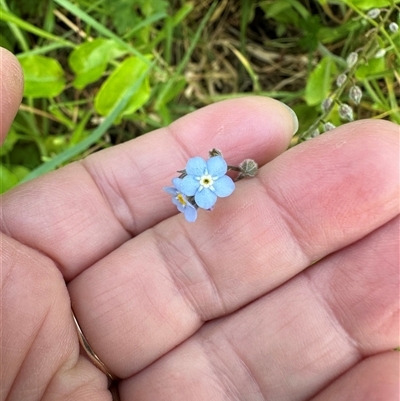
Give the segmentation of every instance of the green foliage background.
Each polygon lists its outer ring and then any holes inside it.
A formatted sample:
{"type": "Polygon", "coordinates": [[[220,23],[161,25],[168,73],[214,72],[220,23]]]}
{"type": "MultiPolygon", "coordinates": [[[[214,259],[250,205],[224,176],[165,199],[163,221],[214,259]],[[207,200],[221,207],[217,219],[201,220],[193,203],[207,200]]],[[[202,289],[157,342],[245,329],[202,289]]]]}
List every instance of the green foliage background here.
{"type": "Polygon", "coordinates": [[[252,94],[274,97],[288,104],[298,113],[301,129],[293,139],[293,145],[322,133],[327,122],[337,126],[349,120],[340,113],[341,105],[348,104],[352,107],[354,118],[384,118],[399,123],[400,39],[393,23],[400,25],[398,1],[373,0],[319,1],[284,0],[216,1],[207,0],[183,1],[147,0],[0,0],[0,44],[16,54],[23,68],[25,79],[24,99],[6,142],[0,149],[1,164],[0,173],[2,192],[18,184],[98,150],[128,140],[165,125],[185,114],[210,103],[224,99],[252,94]],[[360,104],[349,96],[349,88],[359,86],[363,95],[360,104]],[[354,65],[349,65],[346,58],[353,52],[359,56],[354,65]],[[335,84],[338,74],[346,74],[345,82],[339,87],[335,84]],[[380,16],[371,17],[371,9],[380,7],[380,16]],[[329,107],[321,108],[321,103],[330,98],[329,107]]]}

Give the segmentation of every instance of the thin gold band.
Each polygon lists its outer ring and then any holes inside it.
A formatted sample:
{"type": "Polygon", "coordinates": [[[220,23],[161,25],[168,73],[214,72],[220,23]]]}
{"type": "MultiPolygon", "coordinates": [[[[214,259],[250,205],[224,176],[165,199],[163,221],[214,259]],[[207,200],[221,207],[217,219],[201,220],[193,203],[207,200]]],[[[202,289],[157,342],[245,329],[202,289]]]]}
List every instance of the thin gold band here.
{"type": "Polygon", "coordinates": [[[72,309],[73,322],[74,321],[77,331],[79,339],[81,345],[85,351],[88,357],[95,366],[105,374],[110,380],[114,381],[118,380],[118,377],[112,373],[100,359],[93,350],[90,346],[79,324],[72,309]]]}

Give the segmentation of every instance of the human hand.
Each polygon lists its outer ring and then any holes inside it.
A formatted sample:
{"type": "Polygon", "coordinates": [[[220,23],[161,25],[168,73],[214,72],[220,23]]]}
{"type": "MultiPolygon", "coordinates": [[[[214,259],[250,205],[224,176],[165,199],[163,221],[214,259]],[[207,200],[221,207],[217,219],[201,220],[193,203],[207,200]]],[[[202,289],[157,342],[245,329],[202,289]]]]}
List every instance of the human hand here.
{"type": "MultiPolygon", "coordinates": [[[[252,97],[213,104],[189,115],[160,130],[96,154],[12,190],[2,197],[2,400],[111,400],[106,377],[80,353],[78,339],[71,315],[71,305],[92,348],[109,369],[120,378],[120,400],[327,400],[397,399],[399,355],[391,350],[398,345],[399,304],[398,295],[398,126],[384,121],[361,121],[349,124],[285,152],[295,127],[290,112],[276,100],[252,97]],[[239,182],[233,195],[218,202],[212,214],[201,210],[195,224],[187,223],[162,190],[190,156],[205,156],[212,146],[221,149],[226,159],[233,164],[251,156],[262,166],[256,178],[239,182]]],[[[19,102],[17,89],[8,100],[3,95],[3,133],[19,102]]]]}

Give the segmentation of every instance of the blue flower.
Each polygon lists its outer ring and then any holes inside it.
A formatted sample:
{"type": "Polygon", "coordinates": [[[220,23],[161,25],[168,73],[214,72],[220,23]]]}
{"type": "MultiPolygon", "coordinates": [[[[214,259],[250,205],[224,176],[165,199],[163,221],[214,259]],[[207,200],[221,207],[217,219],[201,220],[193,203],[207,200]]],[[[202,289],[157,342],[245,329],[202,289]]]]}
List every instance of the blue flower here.
{"type": "Polygon", "coordinates": [[[194,222],[197,217],[197,211],[194,205],[188,201],[187,197],[182,193],[181,188],[182,180],[178,178],[174,178],[172,181],[174,187],[167,187],[163,188],[166,192],[172,195],[172,203],[177,206],[178,210],[184,214],[185,219],[189,222],[194,222]]]}
{"type": "Polygon", "coordinates": [[[221,156],[215,156],[206,161],[200,157],[196,157],[189,159],[185,170],[187,175],[182,180],[180,187],[182,193],[187,196],[194,196],[195,201],[198,206],[205,209],[211,209],[214,205],[218,197],[225,197],[231,195],[235,188],[235,185],[232,179],[226,175],[227,169],[227,164],[221,156]]]}

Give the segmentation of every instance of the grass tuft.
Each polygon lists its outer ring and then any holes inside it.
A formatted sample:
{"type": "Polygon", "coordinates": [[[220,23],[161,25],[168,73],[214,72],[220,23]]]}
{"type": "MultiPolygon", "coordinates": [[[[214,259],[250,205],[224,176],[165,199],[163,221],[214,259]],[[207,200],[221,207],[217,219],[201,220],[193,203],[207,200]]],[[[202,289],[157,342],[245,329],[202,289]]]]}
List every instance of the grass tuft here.
{"type": "Polygon", "coordinates": [[[313,2],[295,0],[227,1],[197,0],[193,1],[139,0],[93,1],[83,0],[0,0],[1,45],[15,53],[20,60],[25,74],[25,97],[7,140],[0,150],[1,164],[1,191],[99,150],[128,140],[165,125],[187,113],[219,100],[254,94],[276,98],[291,106],[299,116],[300,128],[292,142],[293,146],[353,119],[368,118],[386,119],[400,124],[400,66],[399,1],[381,0],[378,11],[370,9],[370,0],[357,0],[313,2]],[[113,87],[127,87],[120,96],[112,91],[113,87]]]}

